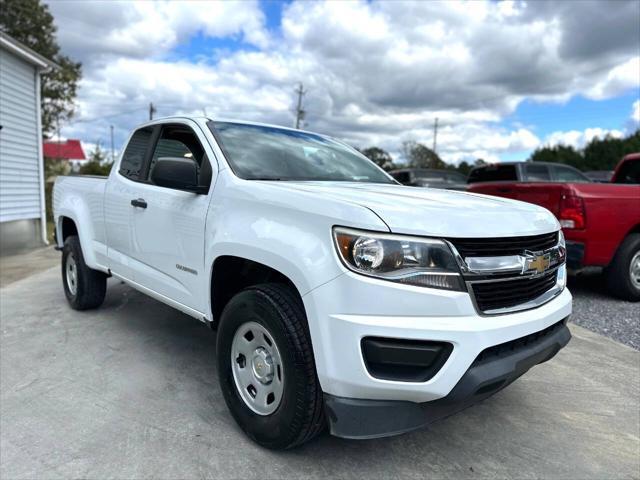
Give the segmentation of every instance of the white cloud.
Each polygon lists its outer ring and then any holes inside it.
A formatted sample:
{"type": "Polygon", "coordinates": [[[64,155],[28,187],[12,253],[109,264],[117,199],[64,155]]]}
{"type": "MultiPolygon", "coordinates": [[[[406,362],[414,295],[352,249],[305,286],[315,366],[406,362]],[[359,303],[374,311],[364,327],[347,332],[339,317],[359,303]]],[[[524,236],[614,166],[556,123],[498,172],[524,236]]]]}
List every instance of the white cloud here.
{"type": "Polygon", "coordinates": [[[121,2],[103,1],[80,2],[73,0],[49,0],[49,7],[60,25],[58,36],[60,42],[68,52],[86,63],[93,63],[110,56],[136,57],[140,58],[161,56],[196,34],[220,38],[233,36],[240,37],[247,43],[263,48],[269,45],[269,37],[264,25],[265,17],[256,0],[236,1],[231,0],[208,2],[190,0],[149,2],[139,1],[121,2]]]}
{"type": "Polygon", "coordinates": [[[595,138],[603,138],[607,136],[610,136],[614,138],[622,138],[624,135],[624,131],[614,129],[588,128],[582,131],[573,130],[569,131],[557,131],[552,133],[546,137],[544,144],[549,146],[562,145],[571,146],[577,149],[581,149],[592,140],[595,138]]]}
{"type": "Polygon", "coordinates": [[[634,102],[632,107],[632,111],[631,120],[636,122],[636,124],[640,124],[640,99],[634,102]]]}
{"type": "Polygon", "coordinates": [[[597,82],[585,92],[588,97],[599,100],[612,97],[634,88],[639,88],[640,84],[640,56],[636,56],[616,66],[608,72],[606,76],[597,82]]]}
{"type": "MultiPolygon", "coordinates": [[[[522,152],[523,157],[542,143],[530,125],[507,129],[498,123],[524,99],[564,102],[578,93],[596,99],[608,98],[640,86],[637,25],[636,2],[618,2],[614,16],[608,1],[567,7],[546,2],[295,2],[283,7],[282,31],[269,32],[258,2],[94,2],[56,1],[49,4],[59,26],[59,40],[65,51],[84,61],[84,74],[79,95],[80,121],[64,129],[65,136],[78,136],[88,141],[107,140],[109,123],[116,126],[116,139],[122,140],[127,130],[146,119],[148,104],[153,101],[161,115],[193,112],[291,125],[295,83],[302,80],[306,89],[307,128],[340,137],[357,146],[375,145],[399,153],[401,142],[410,139],[432,144],[434,118],[439,117],[438,152],[448,161],[478,158],[495,159],[501,154],[522,152]],[[196,59],[174,52],[196,35],[232,39],[251,49],[203,52],[196,59]],[[609,33],[596,40],[583,34],[584,25],[606,24],[609,33]]],[[[556,132],[544,141],[583,142],[587,132],[556,132]]]]}

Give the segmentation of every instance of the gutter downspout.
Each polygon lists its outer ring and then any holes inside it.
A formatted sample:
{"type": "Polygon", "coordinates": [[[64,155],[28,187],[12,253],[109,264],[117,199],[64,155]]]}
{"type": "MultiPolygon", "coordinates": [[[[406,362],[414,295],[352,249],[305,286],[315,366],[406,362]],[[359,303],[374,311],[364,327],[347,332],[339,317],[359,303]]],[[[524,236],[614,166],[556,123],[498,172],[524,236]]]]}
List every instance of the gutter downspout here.
{"type": "Polygon", "coordinates": [[[45,194],[44,162],[43,153],[42,120],[41,122],[41,79],[40,75],[44,72],[36,67],[35,72],[36,104],[37,145],[39,169],[40,205],[41,231],[41,237],[44,244],[49,245],[47,237],[46,201],[45,194]]]}

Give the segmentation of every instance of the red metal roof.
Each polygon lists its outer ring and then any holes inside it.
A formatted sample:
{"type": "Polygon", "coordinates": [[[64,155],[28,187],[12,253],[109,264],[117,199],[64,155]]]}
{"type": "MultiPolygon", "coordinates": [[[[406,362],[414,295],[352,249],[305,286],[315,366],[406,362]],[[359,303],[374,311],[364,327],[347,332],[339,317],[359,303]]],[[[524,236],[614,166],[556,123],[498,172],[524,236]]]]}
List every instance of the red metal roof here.
{"type": "Polygon", "coordinates": [[[45,141],[43,144],[43,153],[44,157],[48,158],[72,160],[85,160],[86,158],[80,140],[69,139],[63,142],[51,141],[45,141]]]}

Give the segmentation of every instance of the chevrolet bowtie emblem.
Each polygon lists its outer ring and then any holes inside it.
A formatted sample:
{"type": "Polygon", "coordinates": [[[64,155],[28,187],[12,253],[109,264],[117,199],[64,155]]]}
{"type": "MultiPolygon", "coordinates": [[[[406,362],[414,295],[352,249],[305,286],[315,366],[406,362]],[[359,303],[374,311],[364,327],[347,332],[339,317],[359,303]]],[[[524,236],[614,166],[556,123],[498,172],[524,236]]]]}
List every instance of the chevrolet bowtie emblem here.
{"type": "Polygon", "coordinates": [[[548,269],[550,264],[550,257],[549,253],[544,255],[536,255],[532,258],[527,259],[527,271],[534,270],[538,273],[542,273],[548,269]]]}

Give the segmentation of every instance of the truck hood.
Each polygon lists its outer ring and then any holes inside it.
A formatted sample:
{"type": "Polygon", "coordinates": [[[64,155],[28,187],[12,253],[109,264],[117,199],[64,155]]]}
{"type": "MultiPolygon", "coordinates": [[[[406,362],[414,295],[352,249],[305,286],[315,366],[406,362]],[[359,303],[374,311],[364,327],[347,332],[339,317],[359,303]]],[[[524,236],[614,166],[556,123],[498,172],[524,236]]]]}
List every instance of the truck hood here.
{"type": "Polygon", "coordinates": [[[559,224],[553,215],[547,210],[532,204],[503,198],[469,193],[407,186],[342,182],[265,182],[277,188],[302,191],[317,195],[320,202],[324,197],[362,206],[371,210],[383,220],[392,232],[396,233],[450,237],[503,237],[533,235],[550,232],[559,229],[559,224]]]}

